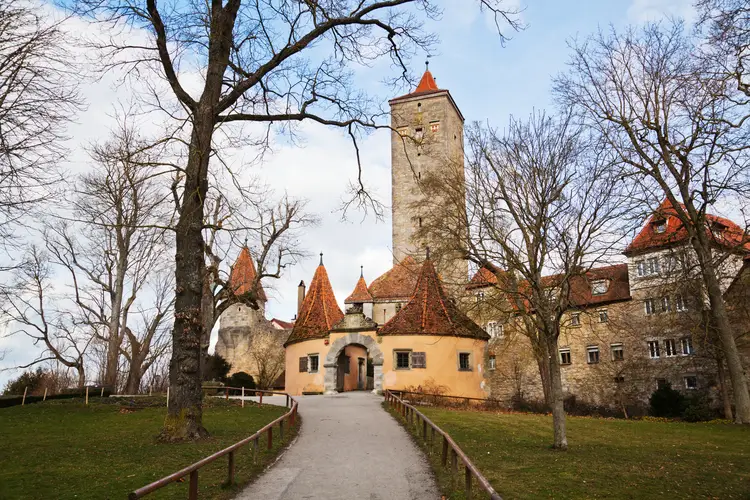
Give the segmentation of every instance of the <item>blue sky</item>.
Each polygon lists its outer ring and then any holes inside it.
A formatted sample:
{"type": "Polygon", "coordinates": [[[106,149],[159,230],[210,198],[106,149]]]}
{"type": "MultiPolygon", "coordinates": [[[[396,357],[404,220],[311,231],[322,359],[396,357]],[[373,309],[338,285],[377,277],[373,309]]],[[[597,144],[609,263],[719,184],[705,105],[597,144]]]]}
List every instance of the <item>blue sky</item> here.
{"type": "MultiPolygon", "coordinates": [[[[530,1],[520,4],[527,29],[518,33],[503,47],[490,20],[478,12],[475,0],[442,0],[444,13],[441,19],[428,22],[428,28],[440,37],[429,66],[440,87],[449,89],[468,122],[481,121],[500,127],[506,124],[510,115],[527,116],[534,109],[549,109],[551,105],[551,77],[564,70],[569,51],[566,43],[576,37],[583,38],[611,24],[617,28],[670,16],[692,17],[691,0],[668,0],[530,1]]],[[[286,272],[282,279],[264,283],[270,299],[267,306],[268,316],[290,320],[296,311],[296,287],[300,280],[310,281],[321,250],[340,306],[353,288],[362,264],[368,283],[391,267],[391,235],[390,216],[383,221],[353,213],[348,221],[342,221],[337,211],[349,181],[356,176],[356,160],[350,142],[340,131],[304,123],[300,129],[302,147],[280,143],[265,163],[247,174],[265,181],[279,193],[284,192],[309,200],[309,209],[321,217],[321,225],[307,230],[301,242],[311,255],[286,272]]],[[[111,75],[100,81],[87,83],[83,92],[89,101],[88,108],[68,131],[73,138],[67,167],[73,172],[86,172],[88,162],[84,148],[94,141],[104,139],[114,126],[112,112],[117,103],[128,101],[127,89],[115,86],[116,78],[111,75]]],[[[385,205],[390,205],[390,153],[389,134],[379,131],[361,142],[365,181],[385,205]]],[[[380,83],[392,71],[385,61],[370,68],[358,69],[355,76],[358,84],[366,91],[383,99],[383,104],[394,95],[380,83]]],[[[0,367],[14,366],[31,360],[39,352],[23,336],[0,338],[0,350],[10,350],[0,367]]],[[[424,54],[413,61],[413,72],[420,75],[424,68],[424,54]]],[[[11,376],[10,372],[0,372],[0,386],[11,376]]],[[[78,22],[79,30],[90,29],[78,22]]]]}

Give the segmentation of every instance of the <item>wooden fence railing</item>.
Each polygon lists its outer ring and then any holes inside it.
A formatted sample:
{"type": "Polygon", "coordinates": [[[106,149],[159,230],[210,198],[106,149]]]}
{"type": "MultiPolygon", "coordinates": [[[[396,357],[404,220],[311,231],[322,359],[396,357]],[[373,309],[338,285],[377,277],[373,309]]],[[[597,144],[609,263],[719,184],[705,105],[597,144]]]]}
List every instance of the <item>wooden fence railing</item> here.
{"type": "Polygon", "coordinates": [[[385,402],[406,421],[406,424],[420,433],[424,443],[428,443],[428,426],[431,430],[429,439],[433,445],[437,434],[442,437],[442,448],[441,463],[443,467],[447,466],[449,455],[451,462],[451,469],[454,474],[458,474],[459,460],[464,466],[465,493],[467,500],[471,498],[472,483],[475,478],[479,488],[489,495],[490,500],[502,500],[501,496],[496,492],[488,481],[449,435],[413,406],[405,401],[389,390],[385,390],[385,402]]]}
{"type": "MultiPolygon", "coordinates": [[[[262,403],[263,394],[274,394],[286,396],[286,406],[290,409],[285,414],[268,424],[250,436],[191,465],[132,492],[128,496],[129,500],[139,499],[151,493],[183,478],[189,476],[188,500],[198,500],[198,473],[201,468],[224,456],[228,456],[227,471],[227,480],[229,484],[234,484],[235,462],[235,452],[244,446],[252,442],[254,451],[257,455],[259,448],[259,441],[263,434],[267,433],[267,447],[270,451],[273,446],[273,428],[278,425],[280,438],[284,440],[284,425],[288,420],[290,432],[294,425],[298,406],[297,401],[287,393],[272,391],[248,389],[244,396],[251,396],[258,392],[262,403]]],[[[231,387],[206,387],[203,389],[225,389],[227,398],[230,390],[243,390],[243,388],[231,387]]]]}

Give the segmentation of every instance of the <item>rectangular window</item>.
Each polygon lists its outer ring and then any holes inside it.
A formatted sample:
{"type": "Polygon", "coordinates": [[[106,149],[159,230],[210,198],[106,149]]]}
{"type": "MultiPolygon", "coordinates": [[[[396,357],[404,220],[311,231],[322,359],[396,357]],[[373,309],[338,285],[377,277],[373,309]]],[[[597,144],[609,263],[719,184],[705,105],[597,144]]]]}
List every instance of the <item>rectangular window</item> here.
{"type": "Polygon", "coordinates": [[[426,368],[426,352],[411,352],[411,368],[426,368]]]}
{"type": "Polygon", "coordinates": [[[648,315],[652,315],[656,313],[656,300],[652,298],[651,298],[644,300],[644,304],[645,314],[648,315]]]}
{"type": "Polygon", "coordinates": [[[466,352],[459,352],[458,355],[458,367],[459,371],[471,371],[471,364],[470,353],[466,352]]]}
{"type": "Polygon", "coordinates": [[[560,350],[559,348],[560,359],[560,363],[563,365],[570,365],[571,363],[571,352],[569,348],[561,348],[560,350]]]}
{"type": "Polygon", "coordinates": [[[619,343],[611,344],[611,348],[612,358],[613,361],[624,361],[624,351],[623,344],[619,343]]]}
{"type": "Polygon", "coordinates": [[[642,260],[636,262],[637,272],[638,277],[642,277],[647,275],[646,266],[646,262],[642,260]]]}
{"type": "Polygon", "coordinates": [[[600,357],[600,352],[598,346],[588,346],[587,349],[587,362],[590,364],[594,364],[599,363],[600,357]]]}
{"type": "Polygon", "coordinates": [[[487,323],[487,333],[493,338],[502,338],[504,335],[504,329],[502,324],[496,321],[491,321],[487,323]]]}
{"type": "Polygon", "coordinates": [[[654,229],[656,233],[665,233],[666,231],[666,221],[661,220],[654,223],[654,229]]]}
{"type": "Polygon", "coordinates": [[[491,370],[495,370],[496,368],[496,359],[495,355],[490,355],[488,361],[488,369],[491,370]]]}
{"type": "Polygon", "coordinates": [[[319,368],[319,355],[317,354],[312,354],[308,356],[309,358],[309,372],[312,373],[317,373],[319,368]]]}
{"type": "Polygon", "coordinates": [[[647,259],[647,266],[649,275],[657,275],[661,273],[659,258],[657,257],[654,257],[647,259]]]}
{"type": "Polygon", "coordinates": [[[609,284],[608,280],[600,280],[592,282],[592,295],[602,295],[606,293],[608,289],[609,284]]]}
{"type": "Polygon", "coordinates": [[[668,357],[672,357],[677,355],[675,340],[673,339],[667,339],[664,341],[665,349],[665,355],[668,357]]]}
{"type": "Polygon", "coordinates": [[[648,341],[648,343],[649,355],[651,359],[658,359],[660,356],[660,351],[659,342],[655,340],[653,341],[648,341]]]}
{"type": "Polygon", "coordinates": [[[697,377],[695,376],[688,376],[684,377],[685,388],[691,390],[693,390],[697,389],[697,377]]]}
{"type": "Polygon", "coordinates": [[[423,129],[421,128],[416,128],[415,131],[415,140],[419,142],[421,142],[423,139],[423,129]]]}
{"type": "Polygon", "coordinates": [[[440,123],[438,122],[431,122],[430,125],[430,129],[432,133],[436,133],[439,131],[440,127],[440,123]]]}
{"type": "Polygon", "coordinates": [[[307,372],[308,370],[308,357],[304,356],[306,357],[300,357],[299,360],[299,372],[307,372]]]}
{"type": "Polygon", "coordinates": [[[668,296],[663,296],[665,297],[661,297],[661,311],[663,312],[667,312],[671,311],[671,306],[670,301],[668,296]]]}
{"type": "Polygon", "coordinates": [[[660,389],[669,386],[669,384],[667,380],[663,378],[658,378],[656,379],[657,389],[660,389]]]}
{"type": "Polygon", "coordinates": [[[675,303],[676,311],[681,312],[687,311],[688,310],[687,303],[687,299],[682,295],[677,295],[675,298],[675,303]]]}
{"type": "Polygon", "coordinates": [[[410,369],[410,357],[411,351],[406,350],[402,351],[395,351],[396,365],[396,370],[406,370],[410,369]]]}
{"type": "Polygon", "coordinates": [[[580,313],[571,313],[571,326],[580,326],[581,324],[580,317],[580,313]]]}
{"type": "Polygon", "coordinates": [[[607,323],[608,321],[608,311],[606,310],[599,310],[598,312],[599,322],[602,323],[607,323]]]}
{"type": "Polygon", "coordinates": [[[624,376],[615,376],[614,378],[614,382],[618,384],[624,383],[625,379],[624,376]]]}
{"type": "Polygon", "coordinates": [[[685,356],[694,354],[693,346],[691,337],[684,337],[680,339],[682,355],[686,355],[685,356]]]}

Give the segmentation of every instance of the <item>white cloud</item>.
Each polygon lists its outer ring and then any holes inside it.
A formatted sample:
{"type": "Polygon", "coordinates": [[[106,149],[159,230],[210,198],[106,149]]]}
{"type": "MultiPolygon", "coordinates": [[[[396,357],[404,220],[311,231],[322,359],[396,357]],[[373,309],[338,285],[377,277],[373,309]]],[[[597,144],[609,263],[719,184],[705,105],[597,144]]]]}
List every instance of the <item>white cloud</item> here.
{"type": "Polygon", "coordinates": [[[642,23],[652,21],[657,21],[666,18],[681,18],[689,23],[695,20],[696,16],[696,12],[692,0],[633,0],[627,11],[628,18],[631,22],[638,23],[642,23]]]}

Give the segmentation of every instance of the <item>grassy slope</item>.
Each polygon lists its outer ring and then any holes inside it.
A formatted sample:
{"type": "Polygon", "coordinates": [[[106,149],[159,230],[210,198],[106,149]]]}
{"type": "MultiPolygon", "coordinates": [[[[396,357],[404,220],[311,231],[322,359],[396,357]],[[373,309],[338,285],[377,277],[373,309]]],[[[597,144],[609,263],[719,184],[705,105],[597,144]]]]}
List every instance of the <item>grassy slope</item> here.
{"type": "MultiPolygon", "coordinates": [[[[0,410],[0,498],[59,498],[124,499],[129,492],[190,464],[249,435],[284,413],[281,407],[249,405],[244,408],[227,404],[219,404],[205,409],[204,423],[212,434],[211,438],[203,442],[165,445],[156,443],[154,438],[158,433],[166,413],[166,408],[148,408],[130,413],[121,413],[117,404],[99,404],[61,403],[57,402],[18,406],[0,410]]],[[[224,498],[230,496],[233,491],[219,487],[226,478],[226,459],[221,459],[199,472],[200,498],[224,498]]],[[[245,482],[262,468],[262,464],[252,465],[251,448],[244,448],[236,458],[236,480],[245,482]]],[[[187,479],[185,483],[172,485],[146,498],[187,498],[187,479]]],[[[278,429],[274,429],[274,441],[278,444],[278,429]]],[[[259,445],[265,450],[265,437],[259,445]]],[[[269,459],[272,453],[267,453],[264,458],[269,459]]]]}
{"type": "MultiPolygon", "coordinates": [[[[612,420],[573,417],[568,419],[568,436],[570,448],[566,454],[549,449],[552,439],[551,416],[456,411],[427,408],[422,411],[452,436],[503,497],[511,498],[750,498],[750,426],[741,427],[728,424],[699,424],[612,420]]],[[[438,470],[438,478],[446,490],[450,491],[450,475],[438,470]]],[[[461,498],[455,491],[449,498],[461,498]]]]}

